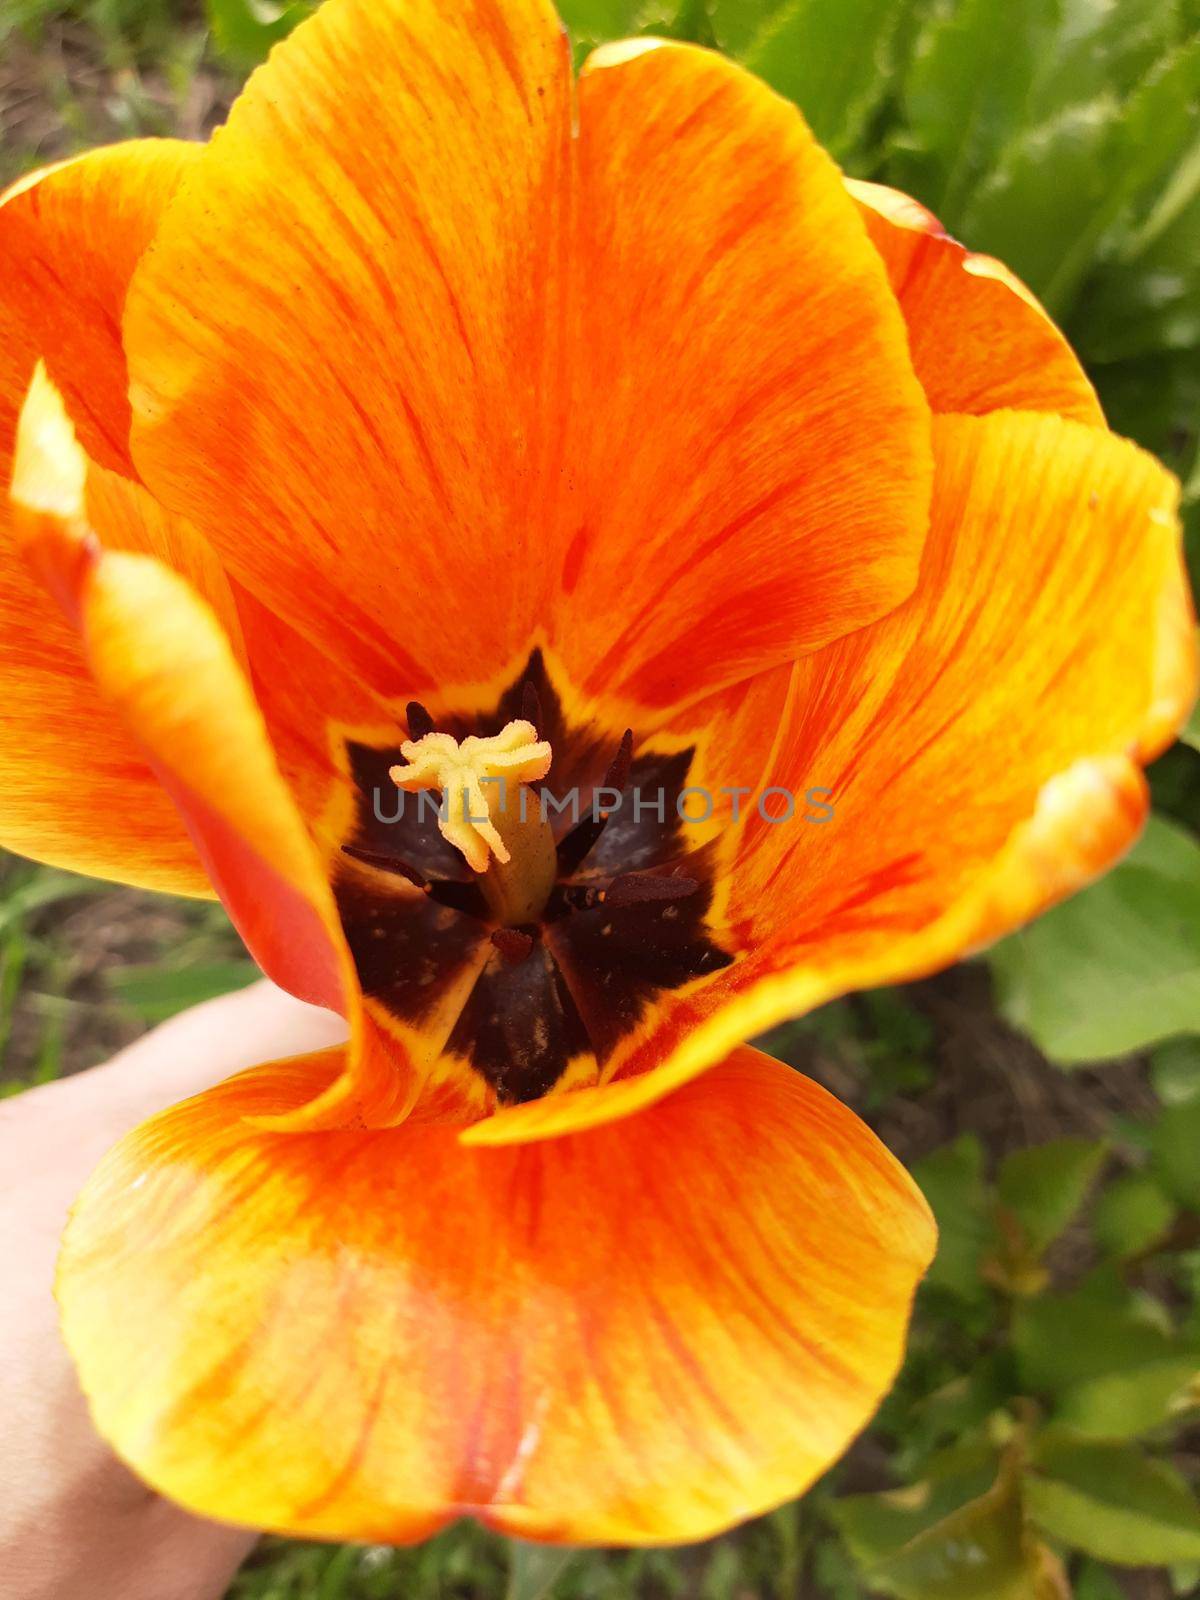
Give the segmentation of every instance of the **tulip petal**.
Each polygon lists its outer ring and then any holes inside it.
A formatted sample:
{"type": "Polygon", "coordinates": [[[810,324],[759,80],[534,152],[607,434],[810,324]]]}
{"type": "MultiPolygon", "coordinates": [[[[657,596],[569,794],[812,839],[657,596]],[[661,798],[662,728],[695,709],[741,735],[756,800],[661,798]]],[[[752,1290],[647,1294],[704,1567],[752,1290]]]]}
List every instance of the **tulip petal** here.
{"type": "MultiPolygon", "coordinates": [[[[77,627],[84,659],[103,696],[117,711],[185,823],[200,861],[254,957],[272,979],[298,997],[340,1012],[350,1020],[355,1046],[345,1080],[333,1090],[319,1114],[381,1118],[412,1093],[404,1072],[361,1018],[359,992],[327,879],[279,769],[237,653],[213,606],[177,572],[144,549],[105,549],[88,519],[94,473],[74,437],[59,396],[39,369],[22,413],[14,473],[14,527],[19,539],[77,627]]],[[[142,493],[135,486],[116,480],[128,496],[142,493]]]]}
{"type": "Polygon", "coordinates": [[[895,303],[837,172],[794,108],[728,60],[694,46],[642,40],[600,48],[585,65],[579,83],[578,330],[567,351],[574,361],[564,518],[572,536],[560,563],[548,563],[545,610],[558,618],[564,655],[577,679],[651,705],[677,704],[791,659],[883,615],[912,591],[927,523],[930,463],[927,410],[913,376],[895,303]]]}
{"type": "Polygon", "coordinates": [[[130,475],[128,380],[119,327],[130,276],[153,236],[169,199],[201,157],[203,147],[181,141],[150,139],[102,148],[23,178],[0,197],[0,252],[5,268],[0,285],[0,479],[6,486],[15,422],[37,360],[42,359],[62,395],[85,451],[100,465],[130,475]]]}
{"type": "Polygon", "coordinates": [[[210,897],[213,892],[182,822],[142,752],[98,690],[84,663],[77,635],[45,587],[12,547],[0,553],[0,846],[44,863],[92,876],[183,895],[210,897]]]}
{"type": "Polygon", "coordinates": [[[933,411],[978,414],[1004,409],[1051,413],[1102,427],[1105,422],[1095,391],[1066,340],[1028,288],[997,259],[968,251],[945,232],[937,218],[905,194],[878,184],[847,179],[847,187],[859,204],[870,236],[882,257],[907,324],[913,363],[933,411]]]}
{"type": "Polygon", "coordinates": [[[463,1150],[449,1127],[412,1123],[393,1131],[273,1136],[248,1122],[307,1098],[337,1067],[324,1057],[275,1064],[241,1076],[144,1124],[110,1153],[76,1205],[61,1257],[58,1286],[64,1330],[101,1433],[152,1487],[205,1516],[309,1536],[413,1542],[462,1514],[523,1538],[582,1544],[645,1544],[702,1538],[802,1492],[864,1425],[896,1373],[913,1287],[933,1254],[934,1226],[914,1184],[860,1121],[822,1090],[779,1064],[744,1048],[703,1079],[623,1126],[522,1150],[463,1150]]]}
{"type": "Polygon", "coordinates": [[[626,1116],[711,1064],[739,1041],[850,990],[912,979],[949,964],[1019,925],[1103,872],[1137,836],[1148,802],[1140,766],[1169,743],[1195,698],[1198,663],[1177,519],[1178,484],[1152,457],[1102,431],[1057,418],[1000,413],[937,418],[933,524],[919,590],[903,608],[875,626],[800,662],[770,781],[798,792],[815,783],[832,790],[832,821],[767,825],[756,807],[748,808],[714,936],[742,957],[702,986],[664,997],[612,1064],[613,1083],[498,1112],[462,1135],[472,1145],[546,1138],[626,1116]]]}
{"type": "MultiPolygon", "coordinates": [[[[176,893],[204,896],[212,892],[178,815],[116,713],[100,696],[81,656],[76,636],[45,587],[19,552],[9,518],[8,492],[17,418],[39,355],[48,360],[93,460],[128,473],[128,402],[119,321],[129,275],[197,147],[166,141],[130,141],[34,174],[11,188],[0,202],[0,250],[5,262],[0,297],[0,843],[12,850],[74,871],[176,893]]],[[[98,464],[89,474],[90,519],[107,545],[147,549],[180,566],[216,600],[220,586],[214,563],[183,528],[170,525],[144,495],[98,464]]]]}
{"type": "Polygon", "coordinates": [[[926,525],[930,467],[928,414],[882,265],[833,166],[814,144],[794,109],[717,55],[682,45],[597,54],[581,80],[576,132],[566,40],[543,0],[329,0],[256,74],[135,275],[126,316],[137,465],[162,502],[197,522],[244,586],[380,693],[405,697],[508,682],[540,638],[580,683],[659,705],[708,692],[870,621],[911,591],[926,525]]]}
{"type": "MultiPolygon", "coordinates": [[[[1084,764],[1145,763],[1169,743],[1195,696],[1196,661],[1178,518],[1178,484],[1152,456],[1104,432],[1055,418],[999,412],[986,418],[944,417],[935,423],[938,470],[931,536],[920,588],[909,604],[876,628],[801,666],[793,718],[777,761],[783,773],[809,770],[834,791],[836,820],[806,840],[757,825],[744,840],[736,898],[790,885],[789,867],[804,881],[757,919],[758,933],[811,940],[817,922],[830,960],[920,931],[972,888],[1046,801],[1045,787],[1084,764]]],[[[1081,830],[1076,846],[1090,874],[1100,869],[1081,830]]]]}
{"type": "Polygon", "coordinates": [[[339,848],[351,833],[353,806],[352,779],[348,770],[347,740],[353,738],[379,744],[397,744],[408,735],[395,707],[373,696],[368,688],[246,591],[237,590],[238,619],[246,640],[252,686],[265,720],[282,773],[308,827],[320,845],[326,877],[334,874],[339,848]]]}
{"type": "Polygon", "coordinates": [[[124,332],[132,366],[136,461],[164,504],[186,507],[246,586],[376,689],[407,696],[439,683],[487,678],[528,636],[536,600],[528,570],[538,558],[537,479],[557,408],[562,215],[569,193],[570,65],[567,41],[549,0],[332,0],[292,34],[250,82],[207,154],[201,180],[180,197],[131,291],[124,332]]]}

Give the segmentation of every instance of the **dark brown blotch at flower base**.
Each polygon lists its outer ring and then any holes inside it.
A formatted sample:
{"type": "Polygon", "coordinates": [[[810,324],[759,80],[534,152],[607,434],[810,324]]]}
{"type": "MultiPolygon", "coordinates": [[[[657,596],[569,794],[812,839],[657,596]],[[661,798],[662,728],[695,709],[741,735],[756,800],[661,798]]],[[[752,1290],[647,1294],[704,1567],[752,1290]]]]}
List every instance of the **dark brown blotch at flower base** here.
{"type": "MultiPolygon", "coordinates": [[[[498,929],[473,872],[437,828],[436,807],[408,795],[397,821],[385,820],[401,809],[388,770],[402,760],[400,744],[347,746],[358,812],[333,881],[339,911],[364,992],[401,1022],[419,1029],[433,1024],[470,968],[479,970],[445,1043],[447,1053],[466,1062],[505,1104],[532,1100],[552,1090],[573,1063],[594,1058],[600,1069],[660,994],[727,967],[733,958],[715,941],[707,923],[713,895],[713,852],[705,847],[689,850],[676,804],[692,766],[692,749],[632,757],[633,742],[619,730],[571,721],[537,651],[496,705],[473,716],[438,719],[438,728],[458,738],[493,735],[517,716],[532,720],[554,749],[553,765],[542,786],[558,804],[577,792],[579,809],[548,810],[558,844],[559,879],[539,921],[516,929],[498,929]],[[638,792],[650,802],[639,809],[627,802],[598,822],[591,811],[599,787],[638,792]]],[[[410,733],[428,731],[422,706],[410,707],[410,733]]]]}

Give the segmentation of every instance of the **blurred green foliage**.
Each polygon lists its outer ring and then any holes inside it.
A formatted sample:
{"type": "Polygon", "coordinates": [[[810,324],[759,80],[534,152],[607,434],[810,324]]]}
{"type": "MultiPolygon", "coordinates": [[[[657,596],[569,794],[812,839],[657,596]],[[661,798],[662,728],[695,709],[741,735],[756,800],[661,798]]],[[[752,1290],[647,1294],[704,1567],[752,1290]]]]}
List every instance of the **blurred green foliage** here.
{"type": "Polygon", "coordinates": [[[309,0],[207,0],[207,12],[216,49],[235,67],[250,68],[263,58],[273,43],[285,36],[313,7],[309,0]]]}
{"type": "Polygon", "coordinates": [[[1002,1007],[1013,1023],[1036,1038],[1046,1053],[1065,1066],[1122,1054],[1173,1036],[1200,1032],[1200,839],[1179,824],[1155,816],[1131,853],[1104,879],[998,946],[991,956],[1002,1007]]]}
{"type": "MultiPolygon", "coordinates": [[[[1063,1068],[1092,1071],[1097,1060],[1148,1050],[1145,1098],[1097,1118],[1102,1126],[998,1154],[972,1132],[941,1142],[914,1167],[941,1225],[941,1250],[919,1297],[907,1366],[864,1444],[807,1498],[711,1545],[684,1552],[578,1553],[558,1575],[504,1545],[465,1525],[414,1551],[267,1542],[236,1582],[230,1600],[470,1600],[510,1593],[529,1600],[549,1581],[562,1600],[899,1597],[903,1600],[1102,1600],[1193,1595],[1200,1584],[1200,1510],[1194,1492],[1200,1432],[1200,720],[1151,774],[1157,815],[1143,841],[1109,877],[999,947],[989,957],[1003,1014],[1063,1068]]],[[[1013,265],[1062,323],[1087,364],[1113,426],[1156,452],[1181,476],[1193,563],[1200,564],[1200,0],[559,0],[579,58],[602,40],[634,33],[679,36],[730,52],[795,101],[845,169],[913,192],[959,237],[1013,265]]],[[[83,29],[113,76],[104,109],[118,131],[167,131],[203,75],[217,102],[311,7],[306,0],[207,0],[205,8],[164,0],[0,0],[0,38],[37,42],[52,25],[83,29]],[[167,64],[168,100],[150,92],[167,64]]],[[[0,878],[0,1063],[16,1020],[27,1034],[20,1085],[56,1072],[71,1003],[70,946],[52,932],[57,907],[93,891],[62,875],[13,864],[0,878]]],[[[850,1066],[867,1112],[886,1120],[936,1084],[936,1029],[902,994],[881,993],[831,1007],[767,1042],[785,1055],[800,1047],[850,1066]]],[[[251,972],[212,923],[201,918],[106,975],[99,1004],[135,1026],[247,979],[251,972]]],[[[90,131],[67,86],[59,103],[68,147],[90,131]]],[[[16,166],[44,155],[42,143],[14,156],[16,166]]]]}

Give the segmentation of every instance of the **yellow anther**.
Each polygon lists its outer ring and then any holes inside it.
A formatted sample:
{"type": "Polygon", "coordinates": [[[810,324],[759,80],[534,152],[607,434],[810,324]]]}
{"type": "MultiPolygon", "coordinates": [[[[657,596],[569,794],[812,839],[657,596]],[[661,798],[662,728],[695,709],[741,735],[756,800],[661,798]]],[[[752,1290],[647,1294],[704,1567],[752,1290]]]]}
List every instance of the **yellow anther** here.
{"type": "Polygon", "coordinates": [[[511,862],[510,847],[537,801],[527,806],[518,787],[544,778],[552,762],[550,743],[538,740],[536,729],[529,721],[513,720],[495,737],[470,736],[460,742],[447,733],[433,732],[400,747],[408,765],[391,767],[390,778],[405,792],[434,788],[443,792],[437,825],[447,841],[459,849],[475,872],[486,873],[491,856],[502,865],[511,862]]]}

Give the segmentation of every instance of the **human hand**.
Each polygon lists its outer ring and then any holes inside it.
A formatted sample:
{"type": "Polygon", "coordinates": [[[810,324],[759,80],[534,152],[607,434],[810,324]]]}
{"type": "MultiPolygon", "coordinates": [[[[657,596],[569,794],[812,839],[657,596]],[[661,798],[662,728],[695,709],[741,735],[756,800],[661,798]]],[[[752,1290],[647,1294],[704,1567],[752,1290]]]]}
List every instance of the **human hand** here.
{"type": "Polygon", "coordinates": [[[340,1019],[293,999],[266,981],[180,1014],[99,1068],[28,1091],[0,1104],[0,1250],[5,1264],[0,1289],[0,1491],[0,1600],[218,1600],[255,1541],[251,1534],[199,1520],[156,1495],[123,1466],[95,1433],[59,1332],[52,1287],[60,1234],[75,1196],[108,1148],[145,1117],[251,1065],[336,1043],[346,1033],[340,1019]]]}

